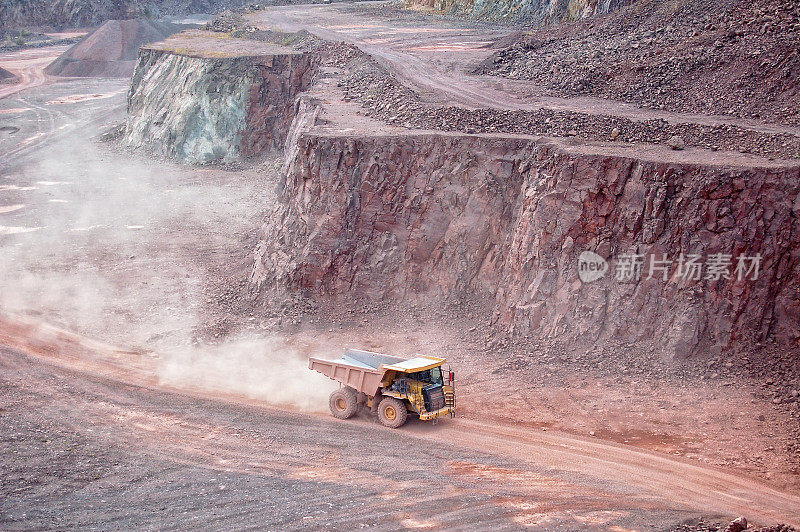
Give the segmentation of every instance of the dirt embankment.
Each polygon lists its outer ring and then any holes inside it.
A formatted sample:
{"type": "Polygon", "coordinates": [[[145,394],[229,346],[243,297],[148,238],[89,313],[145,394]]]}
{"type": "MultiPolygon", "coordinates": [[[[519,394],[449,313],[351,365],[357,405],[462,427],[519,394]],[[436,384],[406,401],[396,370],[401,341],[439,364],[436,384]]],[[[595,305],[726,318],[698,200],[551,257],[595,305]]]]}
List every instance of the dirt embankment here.
{"type": "Polygon", "coordinates": [[[312,56],[296,52],[288,48],[231,38],[222,38],[210,33],[190,32],[142,50],[133,78],[129,99],[129,114],[124,133],[124,144],[136,148],[145,148],[160,154],[195,163],[230,162],[241,156],[255,155],[265,150],[281,148],[294,116],[294,98],[311,83],[315,68],[315,60],[312,56]]]}
{"type": "Polygon", "coordinates": [[[763,155],[770,157],[791,158],[800,157],[800,136],[789,132],[747,127],[724,123],[669,122],[663,118],[631,119],[625,117],[568,110],[558,110],[545,107],[533,110],[482,108],[468,108],[425,101],[418,93],[403,84],[382,66],[354,46],[338,44],[322,44],[319,51],[348,69],[348,75],[340,81],[346,99],[360,103],[368,115],[406,128],[433,129],[471,133],[496,132],[517,133],[561,137],[571,136],[590,141],[614,140],[635,143],[659,144],[677,136],[688,146],[718,150],[732,150],[763,155]]]}
{"type": "Polygon", "coordinates": [[[475,291],[495,301],[495,321],[519,337],[557,338],[574,346],[589,346],[612,338],[649,343],[660,353],[677,358],[777,340],[795,348],[800,337],[797,325],[800,255],[791,244],[797,237],[798,168],[721,166],[697,154],[651,153],[574,146],[530,137],[435,134],[345,135],[313,130],[300,134],[280,190],[282,205],[259,248],[253,281],[260,286],[288,285],[313,297],[442,298],[475,291]],[[585,251],[592,251],[607,261],[605,278],[585,283],[578,278],[578,256],[585,251]],[[679,262],[693,254],[701,264],[721,258],[732,262],[724,276],[715,276],[707,264],[698,274],[679,262]],[[760,256],[758,276],[735,272],[739,258],[760,256]],[[629,278],[617,279],[627,256],[635,256],[639,269],[629,278]]]}

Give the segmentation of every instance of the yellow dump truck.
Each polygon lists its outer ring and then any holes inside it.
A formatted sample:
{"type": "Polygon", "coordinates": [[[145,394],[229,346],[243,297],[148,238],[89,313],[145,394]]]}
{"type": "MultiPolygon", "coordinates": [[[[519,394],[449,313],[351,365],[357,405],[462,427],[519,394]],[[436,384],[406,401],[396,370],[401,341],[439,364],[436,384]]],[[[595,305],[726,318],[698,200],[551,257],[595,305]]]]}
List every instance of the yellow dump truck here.
{"type": "Polygon", "coordinates": [[[402,426],[406,421],[409,414],[416,415],[422,420],[436,420],[441,417],[455,412],[454,376],[452,371],[443,372],[444,358],[419,355],[406,358],[348,348],[340,359],[326,360],[313,357],[309,359],[309,368],[341,383],[342,387],[331,394],[329,403],[331,411],[335,418],[344,419],[351,418],[362,404],[369,407],[386,427],[396,428],[402,426]]]}

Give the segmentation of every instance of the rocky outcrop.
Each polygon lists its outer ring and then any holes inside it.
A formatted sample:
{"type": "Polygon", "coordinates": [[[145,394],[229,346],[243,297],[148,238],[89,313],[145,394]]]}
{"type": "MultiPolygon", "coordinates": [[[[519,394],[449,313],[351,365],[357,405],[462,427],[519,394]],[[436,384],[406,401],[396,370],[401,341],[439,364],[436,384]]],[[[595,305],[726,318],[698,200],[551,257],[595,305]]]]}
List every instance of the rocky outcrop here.
{"type": "MultiPolygon", "coordinates": [[[[481,146],[481,141],[449,135],[427,135],[346,137],[302,134],[279,192],[285,205],[267,229],[274,232],[261,246],[254,279],[259,284],[266,282],[298,286],[316,295],[335,296],[345,294],[367,297],[401,297],[423,294],[439,296],[458,290],[493,290],[503,258],[497,247],[512,223],[513,202],[523,179],[520,173],[498,175],[505,163],[494,160],[493,152],[507,152],[510,148],[500,139],[492,146],[481,146]]],[[[515,149],[521,150],[529,143],[520,140],[515,149]]]]}
{"type": "Polygon", "coordinates": [[[496,299],[499,320],[518,333],[574,338],[590,343],[613,337],[629,341],[654,341],[667,355],[684,356],[699,352],[714,352],[775,338],[794,348],[800,338],[800,283],[800,253],[793,243],[800,233],[797,217],[800,207],[799,169],[741,168],[657,162],[616,156],[594,155],[543,146],[521,189],[514,226],[506,242],[508,251],[496,299]],[[611,271],[599,281],[584,283],[576,276],[578,255],[588,249],[607,260],[611,271]],[[740,259],[748,269],[760,255],[759,274],[735,271],[740,259]],[[722,275],[714,275],[712,266],[716,256],[730,262],[722,275]],[[626,272],[629,257],[642,256],[640,272],[626,272]],[[697,275],[686,267],[689,255],[696,255],[702,266],[697,275]]]}
{"type": "Polygon", "coordinates": [[[247,41],[238,49],[237,39],[212,38],[225,41],[212,52],[192,47],[191,35],[183,38],[179,35],[161,45],[146,47],[141,50],[129,93],[128,114],[123,140],[124,144],[193,163],[229,162],[241,157],[253,156],[263,151],[282,148],[294,115],[295,97],[311,83],[315,70],[315,61],[311,56],[280,47],[247,41]]]}
{"type": "Polygon", "coordinates": [[[624,5],[630,4],[633,0],[409,0],[407,5],[429,7],[439,11],[459,13],[482,19],[495,20],[508,20],[541,23],[574,20],[608,13],[624,5]]]}
{"type": "Polygon", "coordinates": [[[162,40],[181,30],[181,26],[165,22],[136,19],[130,20],[112,20],[105,23],[76,44],[45,68],[45,72],[50,75],[72,77],[128,77],[134,72],[139,48],[143,45],[162,40]]]}
{"type": "Polygon", "coordinates": [[[800,339],[800,251],[791,243],[798,238],[800,175],[798,168],[763,168],[704,165],[655,157],[645,160],[617,154],[586,151],[533,137],[481,136],[435,133],[351,137],[318,129],[298,134],[280,190],[281,206],[267,225],[258,250],[252,280],[262,290],[285,287],[302,290],[310,298],[444,299],[467,291],[495,301],[495,320],[513,334],[564,339],[577,346],[615,339],[652,342],[656,349],[671,357],[728,349],[773,337],[795,347],[800,339]],[[698,254],[705,263],[719,253],[733,257],[728,279],[711,280],[703,269],[698,280],[678,275],[680,255],[698,254]],[[587,249],[608,261],[608,272],[599,280],[584,282],[578,276],[578,256],[587,249]],[[617,279],[615,271],[624,253],[645,256],[640,279],[617,279]],[[738,256],[762,256],[758,278],[738,279],[733,269],[738,256]],[[659,268],[649,280],[649,257],[662,258],[673,260],[665,279],[659,268]]]}

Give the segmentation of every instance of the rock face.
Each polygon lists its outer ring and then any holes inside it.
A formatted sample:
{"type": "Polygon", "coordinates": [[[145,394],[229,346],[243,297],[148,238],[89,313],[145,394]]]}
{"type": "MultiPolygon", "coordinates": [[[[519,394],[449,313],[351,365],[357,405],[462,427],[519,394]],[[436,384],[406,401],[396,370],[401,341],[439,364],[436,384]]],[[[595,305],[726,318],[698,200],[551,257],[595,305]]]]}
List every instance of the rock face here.
{"type": "Polygon", "coordinates": [[[430,7],[436,10],[464,14],[482,19],[497,20],[501,19],[530,22],[542,22],[575,20],[607,13],[631,2],[632,0],[457,0],[410,0],[409,5],[416,6],[430,7]]]}
{"type": "Polygon", "coordinates": [[[12,33],[15,28],[44,25],[59,28],[72,28],[96,26],[108,20],[170,15],[183,15],[195,13],[216,13],[220,11],[245,4],[245,0],[191,0],[187,1],[171,0],[2,0],[0,4],[0,37],[6,32],[12,33]]]}
{"type": "Polygon", "coordinates": [[[531,137],[489,136],[431,133],[353,137],[319,130],[295,133],[296,145],[287,152],[286,176],[279,189],[282,205],[265,227],[264,239],[257,250],[252,282],[263,290],[288,286],[314,298],[444,298],[467,291],[495,301],[495,319],[513,334],[563,339],[579,346],[610,339],[649,342],[667,358],[732,348],[772,337],[796,348],[800,335],[800,250],[791,243],[799,237],[800,169],[708,166],[677,161],[641,160],[615,154],[596,153],[531,137]],[[730,278],[713,279],[704,268],[698,280],[677,274],[680,255],[698,254],[705,264],[719,254],[731,255],[730,278]],[[606,274],[592,283],[579,280],[578,257],[587,249],[608,262],[606,274]],[[762,256],[757,280],[751,275],[739,280],[734,270],[738,256],[762,256]],[[616,278],[625,254],[644,255],[640,278],[616,278]],[[664,278],[662,268],[649,272],[651,258],[664,259],[673,260],[664,278]]]}
{"type": "Polygon", "coordinates": [[[236,49],[238,39],[225,39],[227,50],[223,47],[212,54],[192,46],[192,35],[181,34],[159,46],[146,47],[141,50],[129,94],[129,111],[123,141],[128,146],[146,149],[192,163],[229,162],[237,158],[255,155],[262,151],[281,148],[294,116],[295,97],[310,84],[315,70],[315,61],[311,56],[275,46],[258,47],[259,43],[247,40],[248,52],[236,49]]]}
{"type": "Polygon", "coordinates": [[[139,48],[143,45],[163,40],[183,28],[172,23],[137,19],[132,20],[114,20],[108,21],[76,44],[45,68],[45,72],[51,75],[73,77],[128,77],[134,72],[139,48]]]}
{"type": "Polygon", "coordinates": [[[0,3],[0,34],[7,30],[20,27],[29,26],[48,25],[56,27],[83,27],[96,25],[106,20],[125,18],[132,15],[135,11],[132,7],[135,2],[128,0],[6,0],[0,3]]]}
{"type": "Polygon", "coordinates": [[[507,242],[509,252],[497,296],[499,319],[518,332],[572,337],[592,342],[614,337],[629,341],[653,341],[668,356],[687,356],[700,352],[715,352],[775,337],[795,348],[800,337],[797,273],[800,266],[800,253],[792,243],[800,229],[795,212],[800,207],[798,169],[736,168],[664,163],[611,156],[561,152],[547,147],[539,149],[539,157],[522,187],[515,224],[507,242]],[[588,249],[608,260],[611,270],[602,280],[585,284],[576,279],[577,254],[588,249]],[[740,258],[761,256],[759,275],[736,275],[735,270],[740,258]],[[628,257],[642,256],[641,274],[626,271],[628,257]],[[703,265],[697,276],[686,268],[688,256],[695,255],[703,265]],[[723,275],[713,274],[714,257],[731,262],[723,275]],[[679,270],[682,254],[685,276],[679,270]]]}

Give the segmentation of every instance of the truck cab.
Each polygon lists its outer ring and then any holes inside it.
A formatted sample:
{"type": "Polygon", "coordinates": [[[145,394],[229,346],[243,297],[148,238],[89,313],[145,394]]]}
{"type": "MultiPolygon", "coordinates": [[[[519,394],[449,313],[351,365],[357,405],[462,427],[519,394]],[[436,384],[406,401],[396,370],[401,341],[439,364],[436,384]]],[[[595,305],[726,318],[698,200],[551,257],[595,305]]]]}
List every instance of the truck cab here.
{"type": "Polygon", "coordinates": [[[437,361],[437,365],[416,371],[397,372],[390,376],[388,385],[382,389],[382,395],[396,398],[407,403],[409,410],[419,416],[420,420],[431,420],[454,412],[454,397],[453,384],[450,380],[445,384],[441,363],[437,361]]]}

